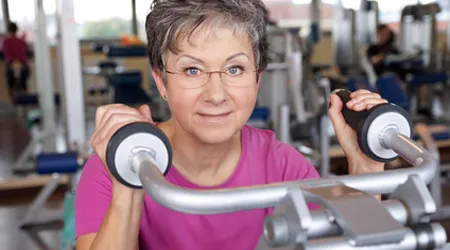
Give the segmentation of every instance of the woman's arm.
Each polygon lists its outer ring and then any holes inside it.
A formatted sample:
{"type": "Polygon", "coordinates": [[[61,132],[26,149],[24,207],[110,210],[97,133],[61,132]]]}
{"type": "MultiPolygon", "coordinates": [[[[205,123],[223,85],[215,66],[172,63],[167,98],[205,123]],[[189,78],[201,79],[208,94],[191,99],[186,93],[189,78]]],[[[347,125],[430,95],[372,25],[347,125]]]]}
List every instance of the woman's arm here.
{"type": "Polygon", "coordinates": [[[381,53],[377,54],[373,56],[370,57],[370,60],[373,65],[377,65],[384,60],[385,56],[385,53],[381,53]]]}
{"type": "Polygon", "coordinates": [[[77,240],[77,250],[88,250],[105,249],[118,250],[139,249],[138,241],[140,221],[144,197],[144,192],[141,190],[131,190],[128,188],[119,188],[114,189],[111,202],[109,207],[98,232],[81,236],[77,240]]]}

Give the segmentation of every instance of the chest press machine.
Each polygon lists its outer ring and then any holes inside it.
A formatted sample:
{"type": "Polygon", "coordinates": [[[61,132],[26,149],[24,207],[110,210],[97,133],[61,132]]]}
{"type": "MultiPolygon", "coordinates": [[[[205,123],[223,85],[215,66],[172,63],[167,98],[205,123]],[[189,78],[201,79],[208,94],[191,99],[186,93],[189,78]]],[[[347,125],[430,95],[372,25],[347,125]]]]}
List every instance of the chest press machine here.
{"type": "MultiPolygon", "coordinates": [[[[430,183],[435,175],[437,168],[436,162],[430,153],[412,140],[412,124],[409,115],[401,108],[392,104],[381,104],[368,111],[354,112],[344,108],[343,113],[347,122],[357,133],[360,146],[364,153],[373,159],[382,162],[388,162],[400,156],[414,166],[414,168],[393,170],[375,174],[364,174],[356,176],[337,176],[320,179],[304,180],[251,187],[205,191],[182,189],[165,181],[164,175],[168,173],[172,158],[172,150],[168,139],[158,128],[148,124],[136,123],[125,126],[117,131],[110,141],[107,148],[107,164],[113,176],[123,184],[135,188],[142,188],[158,203],[170,209],[186,213],[199,214],[215,214],[270,207],[275,207],[274,212],[263,221],[263,234],[256,249],[384,249],[444,249],[447,241],[444,228],[439,224],[430,222],[430,218],[436,210],[436,206],[426,185],[430,183]],[[322,209],[310,211],[306,205],[311,202],[320,205],[322,209]],[[373,195],[390,194],[389,199],[380,202],[373,195]]],[[[350,92],[339,89],[336,93],[345,103],[350,100],[350,92]]]]}

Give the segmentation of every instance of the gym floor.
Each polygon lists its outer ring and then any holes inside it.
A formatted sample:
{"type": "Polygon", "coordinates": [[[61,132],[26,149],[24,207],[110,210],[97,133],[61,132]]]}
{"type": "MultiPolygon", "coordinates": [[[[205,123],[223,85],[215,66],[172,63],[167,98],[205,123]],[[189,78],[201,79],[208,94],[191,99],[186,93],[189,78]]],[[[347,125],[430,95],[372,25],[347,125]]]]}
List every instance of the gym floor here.
{"type": "MultiPolygon", "coordinates": [[[[19,222],[25,215],[27,208],[40,189],[23,189],[25,190],[10,192],[0,192],[0,229],[0,248],[10,250],[33,250],[38,249],[26,234],[19,230],[17,226],[19,222]]],[[[11,171],[11,167],[16,159],[27,144],[30,138],[27,129],[23,127],[23,123],[12,115],[0,115],[0,181],[15,177],[11,171]]],[[[46,212],[50,212],[62,204],[65,187],[60,187],[48,204],[46,212]]],[[[48,244],[56,249],[59,249],[61,231],[42,233],[44,239],[48,244]]],[[[450,186],[448,185],[443,188],[443,196],[445,204],[450,204],[450,186]]],[[[442,222],[446,228],[450,240],[450,220],[442,222]]]]}

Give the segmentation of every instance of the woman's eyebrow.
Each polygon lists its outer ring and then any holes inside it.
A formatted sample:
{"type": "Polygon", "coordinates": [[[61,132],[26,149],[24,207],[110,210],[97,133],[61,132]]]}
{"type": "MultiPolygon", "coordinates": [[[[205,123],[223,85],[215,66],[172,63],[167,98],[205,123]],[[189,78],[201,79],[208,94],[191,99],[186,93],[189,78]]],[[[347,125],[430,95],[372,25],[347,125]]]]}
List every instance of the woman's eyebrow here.
{"type": "MultiPolygon", "coordinates": [[[[183,58],[186,57],[190,59],[194,60],[203,64],[206,62],[201,59],[195,57],[191,55],[186,54],[182,54],[177,60],[177,62],[183,58]]],[[[225,60],[228,61],[229,61],[237,57],[242,55],[248,58],[246,59],[250,59],[249,58],[245,53],[241,52],[232,55],[225,60]]]]}

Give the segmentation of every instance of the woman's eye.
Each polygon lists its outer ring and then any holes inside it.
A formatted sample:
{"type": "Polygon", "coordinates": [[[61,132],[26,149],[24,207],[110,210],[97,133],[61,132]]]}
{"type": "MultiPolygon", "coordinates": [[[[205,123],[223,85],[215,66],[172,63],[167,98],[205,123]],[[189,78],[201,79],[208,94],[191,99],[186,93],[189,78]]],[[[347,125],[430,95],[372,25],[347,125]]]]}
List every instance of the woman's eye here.
{"type": "Polygon", "coordinates": [[[242,73],[243,69],[241,67],[237,66],[234,66],[230,67],[227,71],[229,74],[234,75],[238,75],[242,73]]]}
{"type": "Polygon", "coordinates": [[[186,68],[185,71],[187,75],[195,76],[199,74],[200,74],[200,70],[199,69],[194,67],[189,67],[191,68],[186,68]]]}

